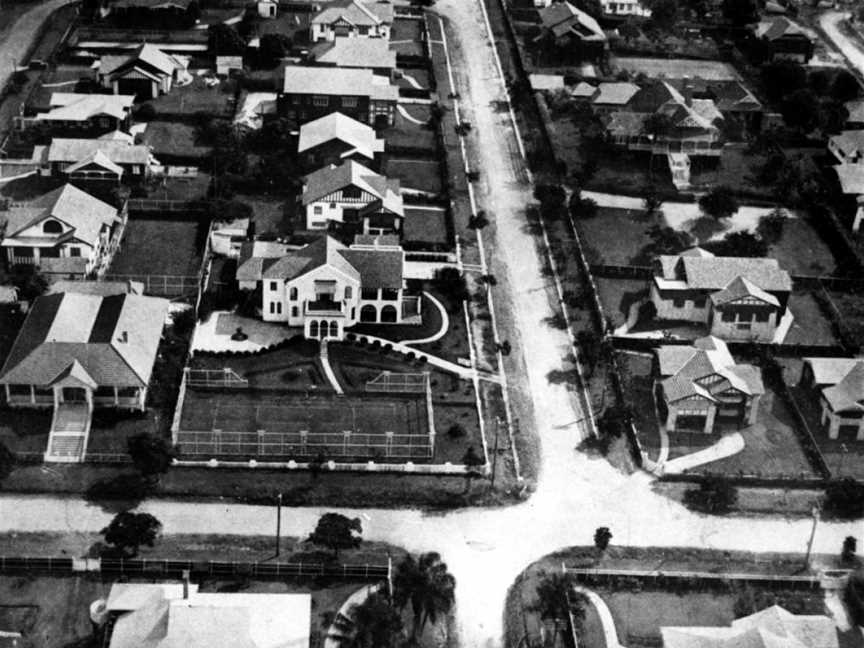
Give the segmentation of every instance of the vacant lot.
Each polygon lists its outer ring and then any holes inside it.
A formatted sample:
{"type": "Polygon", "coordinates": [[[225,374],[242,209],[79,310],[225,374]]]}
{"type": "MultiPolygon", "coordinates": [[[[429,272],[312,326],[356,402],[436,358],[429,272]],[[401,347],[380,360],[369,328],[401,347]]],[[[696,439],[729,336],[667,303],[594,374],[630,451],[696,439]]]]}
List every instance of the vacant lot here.
{"type": "Polygon", "coordinates": [[[659,215],[648,215],[645,211],[614,208],[598,208],[596,217],[576,221],[585,254],[590,263],[614,265],[646,265],[646,261],[639,253],[651,240],[646,233],[654,225],[664,225],[663,218],[659,215]]]}
{"type": "Polygon", "coordinates": [[[389,158],[385,164],[384,175],[390,178],[395,178],[400,180],[403,191],[415,190],[436,195],[441,194],[443,189],[440,164],[438,161],[432,160],[397,158],[389,158]]]}
{"type": "Polygon", "coordinates": [[[109,274],[147,274],[191,276],[197,274],[200,269],[208,224],[192,220],[162,220],[133,218],[129,220],[119,249],[110,267],[109,274]]]}
{"type": "Polygon", "coordinates": [[[787,219],[784,225],[782,237],[778,243],[771,245],[767,256],[776,258],[781,267],[793,275],[817,275],[822,276],[831,274],[835,271],[836,260],[830,248],[805,218],[787,219]]]}

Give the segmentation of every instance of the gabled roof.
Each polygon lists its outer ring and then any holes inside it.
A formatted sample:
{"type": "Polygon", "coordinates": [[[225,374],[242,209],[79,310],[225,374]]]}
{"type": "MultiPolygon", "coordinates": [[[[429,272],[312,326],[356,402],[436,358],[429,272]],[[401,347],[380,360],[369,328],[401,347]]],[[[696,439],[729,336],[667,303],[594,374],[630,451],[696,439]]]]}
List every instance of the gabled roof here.
{"type": "Polygon", "coordinates": [[[47,386],[74,371],[77,376],[85,374],[98,385],[145,387],[149,382],[168,308],[168,300],[128,294],[104,296],[69,293],[56,293],[37,298],[14,344],[0,375],[0,384],[27,384],[47,386]]]}
{"type": "Polygon", "coordinates": [[[117,119],[125,118],[134,101],[135,96],[123,95],[61,93],[52,93],[50,101],[51,109],[47,112],[37,114],[35,119],[45,121],[84,121],[99,115],[108,115],[117,119]]]}
{"type": "Polygon", "coordinates": [[[864,360],[855,363],[843,377],[836,384],[823,388],[822,394],[835,412],[850,410],[864,410],[864,360]]]}
{"type": "Polygon", "coordinates": [[[593,104],[615,105],[624,106],[640,91],[640,87],[635,84],[627,82],[611,82],[607,83],[600,83],[596,89],[598,93],[592,100],[593,104]]]}
{"type": "Polygon", "coordinates": [[[784,37],[799,37],[810,38],[810,34],[799,24],[784,16],[777,16],[760,21],[757,25],[754,31],[755,35],[759,38],[764,38],[771,41],[784,37]]]}
{"type": "Polygon", "coordinates": [[[341,251],[341,255],[359,272],[361,286],[367,288],[379,288],[397,290],[402,287],[403,279],[404,254],[401,248],[395,249],[356,249],[350,248],[341,251]]]}
{"type": "Polygon", "coordinates": [[[790,292],[792,287],[791,275],[780,267],[776,259],[768,258],[726,257],[703,257],[676,255],[660,255],[661,279],[682,281],[689,289],[708,290],[722,290],[738,277],[744,278],[765,291],[790,292]]]}
{"type": "Polygon", "coordinates": [[[290,281],[318,267],[325,265],[331,265],[344,274],[359,281],[360,277],[359,273],[339,252],[347,248],[331,236],[325,236],[299,250],[289,252],[263,271],[263,279],[279,279],[285,281],[290,281]]]}
{"type": "Polygon", "coordinates": [[[856,123],[864,122],[864,99],[855,99],[845,103],[844,105],[848,113],[847,122],[856,123]]]}
{"type": "Polygon", "coordinates": [[[699,380],[712,375],[718,375],[725,379],[730,386],[748,395],[756,395],[764,393],[760,370],[752,365],[736,364],[724,341],[712,336],[708,336],[695,340],[692,346],[666,345],[659,347],[656,351],[664,396],[669,403],[693,396],[699,396],[711,401],[715,400],[710,388],[699,384],[699,380]]]}
{"type": "Polygon", "coordinates": [[[130,144],[121,140],[54,138],[49,146],[47,158],[49,162],[62,162],[73,163],[82,160],[100,150],[110,161],[119,164],[132,164],[147,165],[150,159],[150,152],[147,146],[130,144]]]}
{"type": "Polygon", "coordinates": [[[539,11],[541,22],[544,28],[551,31],[555,37],[560,37],[569,32],[575,32],[582,38],[588,40],[606,40],[605,33],[595,19],[566,1],[564,2],[554,2],[549,6],[539,11]]]}
{"type": "Polygon", "coordinates": [[[311,24],[320,24],[329,25],[340,21],[344,21],[356,26],[362,26],[375,27],[382,24],[392,24],[394,13],[393,5],[389,2],[384,1],[364,2],[357,0],[349,0],[341,2],[336,2],[325,8],[313,17],[311,24]]]}
{"type": "Polygon", "coordinates": [[[369,69],[285,65],[283,72],[283,84],[282,91],[287,94],[309,94],[333,96],[367,96],[374,100],[387,101],[397,101],[399,96],[398,87],[392,85],[386,77],[376,75],[369,69]]]}
{"type": "Polygon", "coordinates": [[[582,98],[589,98],[593,96],[597,90],[596,87],[584,81],[580,81],[571,91],[571,96],[582,98]]]}
{"type": "Polygon", "coordinates": [[[376,130],[339,112],[335,112],[302,125],[300,129],[298,148],[298,154],[335,139],[339,140],[350,146],[351,150],[344,153],[345,158],[356,152],[370,160],[374,159],[375,154],[384,151],[385,140],[377,138],[376,130]]]}
{"type": "Polygon", "coordinates": [[[714,304],[719,305],[734,302],[746,297],[751,297],[774,306],[779,307],[780,304],[776,297],[763,290],[744,277],[737,276],[723,289],[711,295],[711,300],[714,304]]]}
{"type": "Polygon", "coordinates": [[[831,385],[836,384],[842,380],[857,364],[864,362],[864,358],[824,357],[809,357],[802,360],[811,367],[816,385],[831,385]]]}
{"type": "Polygon", "coordinates": [[[355,186],[370,194],[380,201],[382,208],[400,216],[404,215],[404,208],[398,180],[385,177],[352,160],[348,160],[339,165],[332,165],[316,171],[306,176],[302,198],[302,205],[308,205],[344,188],[350,186],[355,186]]]}
{"type": "Polygon", "coordinates": [[[830,141],[837,146],[846,154],[857,152],[864,152],[864,130],[846,130],[830,137],[830,141]]]}
{"type": "Polygon", "coordinates": [[[110,160],[102,150],[97,150],[75,163],[64,169],[65,174],[70,174],[92,165],[97,166],[118,176],[122,176],[123,172],[123,168],[110,160]]]}
{"type": "Polygon", "coordinates": [[[74,237],[92,246],[97,242],[101,230],[104,225],[110,226],[119,221],[116,209],[110,205],[101,201],[71,184],[66,184],[34,200],[22,205],[14,205],[6,212],[7,220],[6,239],[12,239],[23,231],[51,217],[73,228],[74,237]]]}
{"type": "Polygon", "coordinates": [[[113,55],[104,56],[100,59],[99,74],[112,75],[124,71],[129,67],[133,67],[138,64],[143,64],[162,75],[170,76],[183,67],[176,58],[164,52],[152,44],[143,43],[130,55],[117,56],[113,55]]]}
{"type": "Polygon", "coordinates": [[[382,38],[336,38],[331,42],[327,42],[316,45],[311,52],[312,56],[317,63],[329,64],[345,68],[386,68],[391,70],[396,68],[396,52],[389,47],[389,40],[382,38]]]}

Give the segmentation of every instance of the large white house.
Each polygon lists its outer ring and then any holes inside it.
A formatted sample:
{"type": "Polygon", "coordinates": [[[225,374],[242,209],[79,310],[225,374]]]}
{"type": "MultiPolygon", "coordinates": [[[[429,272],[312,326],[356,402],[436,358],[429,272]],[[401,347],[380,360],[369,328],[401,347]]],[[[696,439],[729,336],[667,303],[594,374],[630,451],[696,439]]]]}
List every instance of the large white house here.
{"type": "Polygon", "coordinates": [[[658,258],[659,272],[654,276],[650,289],[650,298],[656,309],[658,319],[665,320],[695,322],[707,325],[711,335],[727,340],[772,341],[783,316],[792,317],[786,306],[792,287],[791,275],[780,267],[775,259],[761,258],[718,257],[700,248],[693,248],[678,255],[662,255],[658,258]]]}
{"type": "Polygon", "coordinates": [[[358,0],[336,1],[315,15],[310,24],[310,37],[312,42],[329,41],[343,37],[370,37],[389,38],[394,15],[393,4],[386,0],[376,0],[365,2],[358,0]]]}
{"type": "Polygon", "coordinates": [[[342,339],[346,329],[360,322],[381,323],[419,323],[420,307],[419,298],[406,296],[404,288],[404,252],[393,236],[376,237],[360,236],[349,248],[330,236],[325,236],[298,250],[281,249],[277,246],[267,246],[258,250],[263,256],[255,256],[255,244],[245,247],[236,274],[240,289],[262,289],[262,316],[265,321],[282,322],[289,326],[302,328],[306,337],[322,339],[342,339]]]}
{"type": "Polygon", "coordinates": [[[404,209],[399,180],[387,178],[351,159],[339,165],[332,165],[318,170],[305,177],[300,201],[305,214],[307,229],[325,229],[332,223],[355,224],[363,234],[385,234],[399,231],[404,217],[404,209]]]}
{"type": "Polygon", "coordinates": [[[0,233],[8,264],[38,266],[43,273],[86,275],[107,267],[118,245],[127,217],[126,209],[119,210],[70,184],[66,184],[30,202],[13,204],[5,211],[0,211],[0,233]]]}

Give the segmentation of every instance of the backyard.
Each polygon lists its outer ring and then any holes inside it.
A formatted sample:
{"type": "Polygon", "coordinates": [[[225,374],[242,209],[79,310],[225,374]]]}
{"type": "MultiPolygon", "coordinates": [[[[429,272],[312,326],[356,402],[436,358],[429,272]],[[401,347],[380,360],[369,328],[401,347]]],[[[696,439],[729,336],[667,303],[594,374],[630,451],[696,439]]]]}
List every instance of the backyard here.
{"type": "Polygon", "coordinates": [[[406,246],[410,245],[410,249],[422,249],[429,246],[436,250],[441,246],[450,247],[451,237],[448,232],[448,222],[449,216],[447,208],[427,206],[413,206],[405,208],[405,215],[403,223],[403,240],[406,246]]]}
{"type": "Polygon", "coordinates": [[[383,130],[380,134],[386,141],[388,150],[422,152],[432,158],[437,148],[435,131],[426,126],[431,114],[428,106],[420,104],[414,104],[400,107],[412,118],[408,119],[400,110],[396,111],[394,125],[383,130]]]}
{"type": "Polygon", "coordinates": [[[424,55],[422,44],[423,34],[422,21],[396,18],[393,22],[390,34],[390,49],[395,51],[397,55],[417,57],[424,55]]]}
{"type": "Polygon", "coordinates": [[[109,270],[110,275],[163,275],[196,276],[200,270],[208,225],[205,221],[178,219],[159,219],[129,218],[120,247],[115,255],[109,270]]]}
{"type": "Polygon", "coordinates": [[[163,163],[177,158],[198,160],[202,162],[212,154],[212,147],[200,143],[198,134],[194,126],[178,122],[164,121],[151,121],[146,124],[146,129],[142,135],[143,143],[150,147],[155,157],[163,163]]]}
{"type": "Polygon", "coordinates": [[[236,81],[232,79],[225,80],[215,84],[208,83],[204,77],[197,76],[187,85],[174,85],[170,93],[164,94],[148,102],[155,109],[157,117],[164,118],[184,119],[197,118],[200,113],[212,117],[229,118],[233,116],[238,88],[236,81]]]}

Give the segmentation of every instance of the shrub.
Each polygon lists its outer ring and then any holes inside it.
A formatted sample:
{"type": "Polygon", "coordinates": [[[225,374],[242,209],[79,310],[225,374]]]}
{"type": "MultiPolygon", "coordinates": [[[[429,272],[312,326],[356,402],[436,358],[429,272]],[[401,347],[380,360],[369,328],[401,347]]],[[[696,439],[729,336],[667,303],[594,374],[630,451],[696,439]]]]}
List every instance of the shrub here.
{"type": "Polygon", "coordinates": [[[824,509],[835,516],[843,518],[856,518],[864,515],[864,484],[852,478],[845,478],[839,481],[831,482],[825,490],[824,509]]]}
{"type": "Polygon", "coordinates": [[[695,510],[715,514],[721,514],[729,512],[737,503],[737,489],[727,480],[715,478],[710,478],[700,483],[698,488],[688,489],[684,495],[684,503],[695,510]]]}
{"type": "Polygon", "coordinates": [[[457,439],[464,438],[467,434],[466,430],[461,424],[455,423],[449,427],[447,431],[447,435],[452,439],[457,439]]]}
{"type": "Polygon", "coordinates": [[[157,112],[155,108],[151,103],[148,102],[140,105],[135,113],[135,119],[138,121],[151,121],[155,119],[157,115],[157,112]]]}

